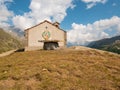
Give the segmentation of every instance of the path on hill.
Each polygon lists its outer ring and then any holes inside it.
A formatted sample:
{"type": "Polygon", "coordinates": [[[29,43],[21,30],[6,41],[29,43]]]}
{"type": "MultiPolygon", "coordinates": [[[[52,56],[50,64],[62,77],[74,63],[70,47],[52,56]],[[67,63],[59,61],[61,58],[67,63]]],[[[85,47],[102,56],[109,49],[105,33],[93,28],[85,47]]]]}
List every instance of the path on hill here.
{"type": "Polygon", "coordinates": [[[1,55],[0,53],[0,57],[3,57],[11,54],[15,52],[16,51],[18,50],[16,48],[15,50],[11,50],[3,53],[1,55]]]}

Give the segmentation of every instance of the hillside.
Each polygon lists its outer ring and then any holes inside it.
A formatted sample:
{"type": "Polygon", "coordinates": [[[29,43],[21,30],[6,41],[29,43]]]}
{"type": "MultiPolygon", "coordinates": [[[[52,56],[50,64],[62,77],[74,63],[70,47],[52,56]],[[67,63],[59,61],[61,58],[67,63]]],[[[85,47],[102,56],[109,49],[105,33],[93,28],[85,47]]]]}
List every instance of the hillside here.
{"type": "Polygon", "coordinates": [[[6,32],[2,29],[0,29],[0,53],[8,51],[13,49],[20,48],[22,45],[20,41],[6,32]]]}
{"type": "Polygon", "coordinates": [[[104,39],[92,42],[87,46],[89,47],[99,49],[113,52],[118,53],[120,54],[120,36],[114,36],[116,37],[108,38],[104,39]]]}
{"type": "Polygon", "coordinates": [[[115,54],[103,51],[82,47],[71,47],[68,49],[56,50],[46,51],[42,50],[38,51],[22,52],[16,52],[13,54],[5,57],[1,57],[0,60],[0,89],[3,90],[120,90],[120,55],[115,54]]]}

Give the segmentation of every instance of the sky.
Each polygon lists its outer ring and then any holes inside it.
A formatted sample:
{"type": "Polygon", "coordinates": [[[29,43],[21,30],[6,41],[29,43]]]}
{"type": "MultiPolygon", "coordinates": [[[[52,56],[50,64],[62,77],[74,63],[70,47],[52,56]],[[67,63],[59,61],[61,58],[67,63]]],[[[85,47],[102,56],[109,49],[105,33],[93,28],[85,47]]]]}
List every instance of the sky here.
{"type": "Polygon", "coordinates": [[[13,26],[22,30],[23,31],[28,28],[40,23],[41,22],[45,20],[52,21],[50,22],[54,22],[56,21],[60,23],[60,27],[64,30],[67,31],[67,39],[68,43],[78,45],[86,45],[91,42],[105,38],[109,38],[118,35],[120,35],[120,0],[0,0],[0,27],[3,28],[7,28],[7,29],[11,26],[13,26]]]}

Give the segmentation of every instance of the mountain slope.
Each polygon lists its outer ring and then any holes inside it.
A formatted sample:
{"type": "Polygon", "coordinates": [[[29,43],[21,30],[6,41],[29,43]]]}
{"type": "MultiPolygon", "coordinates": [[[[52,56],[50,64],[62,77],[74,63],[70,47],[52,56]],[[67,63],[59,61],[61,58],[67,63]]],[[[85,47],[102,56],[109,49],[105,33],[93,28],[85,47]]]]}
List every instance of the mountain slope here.
{"type": "Polygon", "coordinates": [[[120,36],[115,36],[115,37],[104,39],[96,41],[93,42],[88,45],[88,47],[95,48],[99,49],[113,52],[118,53],[120,54],[120,36]]]}
{"type": "Polygon", "coordinates": [[[42,50],[38,51],[22,52],[17,52],[11,55],[5,57],[1,57],[0,60],[0,89],[3,90],[120,90],[120,55],[115,54],[98,50],[90,49],[83,47],[72,47],[68,49],[58,50],[46,51],[42,50]]]}
{"type": "MultiPolygon", "coordinates": [[[[24,37],[24,31],[23,31],[18,28],[14,28],[16,27],[12,26],[9,28],[10,33],[15,35],[16,36],[20,37],[20,38],[24,37]]],[[[7,31],[7,30],[6,29],[6,31],[7,31]]]]}
{"type": "Polygon", "coordinates": [[[14,49],[20,48],[22,46],[21,42],[14,37],[7,33],[2,29],[0,29],[0,53],[14,49]]]}

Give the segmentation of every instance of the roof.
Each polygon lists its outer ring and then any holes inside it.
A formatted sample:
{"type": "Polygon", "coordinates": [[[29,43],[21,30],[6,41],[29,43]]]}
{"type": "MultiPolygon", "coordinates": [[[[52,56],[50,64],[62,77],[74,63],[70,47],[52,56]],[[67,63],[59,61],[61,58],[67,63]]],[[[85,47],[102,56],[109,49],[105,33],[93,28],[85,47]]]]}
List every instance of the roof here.
{"type": "MultiPolygon", "coordinates": [[[[46,20],[44,20],[44,21],[32,27],[25,29],[25,31],[29,30],[42,24],[46,22],[50,24],[59,29],[65,32],[67,32],[62,29],[60,29],[60,28],[55,26],[54,23],[52,23],[46,20]]],[[[59,25],[59,22],[55,22],[58,23],[59,25]]]]}
{"type": "Polygon", "coordinates": [[[56,40],[38,40],[38,42],[62,42],[64,41],[56,40]]]}

